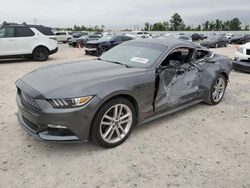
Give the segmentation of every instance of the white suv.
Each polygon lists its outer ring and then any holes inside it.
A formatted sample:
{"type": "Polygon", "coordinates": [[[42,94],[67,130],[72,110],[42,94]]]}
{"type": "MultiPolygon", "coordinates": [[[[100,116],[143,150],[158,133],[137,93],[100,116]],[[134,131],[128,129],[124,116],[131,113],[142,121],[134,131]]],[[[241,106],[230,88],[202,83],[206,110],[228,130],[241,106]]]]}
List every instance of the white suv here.
{"type": "Polygon", "coordinates": [[[59,42],[61,42],[65,43],[69,41],[71,38],[72,40],[72,36],[67,32],[62,31],[60,32],[55,32],[56,40],[59,42]]]}
{"type": "Polygon", "coordinates": [[[0,59],[20,57],[26,57],[30,58],[31,57],[36,61],[46,61],[50,55],[56,53],[58,49],[57,42],[53,33],[50,28],[42,26],[37,25],[17,24],[10,24],[4,23],[0,27],[0,59]]]}

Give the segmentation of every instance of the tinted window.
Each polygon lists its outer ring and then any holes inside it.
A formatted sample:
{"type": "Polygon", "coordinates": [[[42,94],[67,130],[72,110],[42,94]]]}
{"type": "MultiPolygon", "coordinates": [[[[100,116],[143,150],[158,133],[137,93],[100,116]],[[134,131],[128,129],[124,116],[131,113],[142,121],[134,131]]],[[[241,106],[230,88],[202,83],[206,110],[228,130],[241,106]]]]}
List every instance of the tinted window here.
{"type": "Polygon", "coordinates": [[[15,37],[30,37],[35,35],[33,31],[27,27],[16,27],[15,30],[15,37]]]}
{"type": "Polygon", "coordinates": [[[56,35],[66,35],[66,33],[64,32],[59,32],[61,33],[56,33],[56,35]]]}
{"type": "Polygon", "coordinates": [[[1,29],[0,30],[0,38],[9,38],[14,37],[14,28],[12,27],[6,27],[1,29]]]}
{"type": "Polygon", "coordinates": [[[114,36],[114,38],[113,36],[111,40],[114,41],[121,41],[121,36],[114,36]]]}
{"type": "Polygon", "coordinates": [[[38,31],[45,35],[50,36],[50,35],[54,35],[54,34],[51,30],[51,28],[45,27],[35,27],[38,31]]]}
{"type": "Polygon", "coordinates": [[[126,36],[122,36],[122,41],[126,41],[134,39],[133,38],[126,36]]]}

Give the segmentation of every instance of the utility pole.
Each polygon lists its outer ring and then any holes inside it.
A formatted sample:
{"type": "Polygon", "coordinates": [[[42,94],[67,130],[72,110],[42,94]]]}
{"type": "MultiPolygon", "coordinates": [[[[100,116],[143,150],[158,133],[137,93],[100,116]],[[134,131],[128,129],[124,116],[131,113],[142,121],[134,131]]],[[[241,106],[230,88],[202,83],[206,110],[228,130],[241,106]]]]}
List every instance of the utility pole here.
{"type": "Polygon", "coordinates": [[[34,16],[34,25],[36,25],[36,18],[34,16]]]}

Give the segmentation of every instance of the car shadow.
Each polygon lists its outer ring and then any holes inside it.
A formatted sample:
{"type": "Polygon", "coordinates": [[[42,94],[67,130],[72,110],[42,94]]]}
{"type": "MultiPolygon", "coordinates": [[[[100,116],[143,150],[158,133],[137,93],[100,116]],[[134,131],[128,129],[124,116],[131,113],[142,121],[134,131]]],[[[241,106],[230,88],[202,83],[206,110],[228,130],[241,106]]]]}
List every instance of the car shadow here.
{"type": "MultiPolygon", "coordinates": [[[[35,151],[33,152],[38,153],[45,153],[43,152],[49,153],[53,153],[54,155],[58,154],[59,155],[67,155],[69,152],[72,156],[77,156],[81,155],[90,154],[97,152],[101,152],[107,150],[107,149],[94,144],[90,142],[74,143],[68,143],[64,144],[58,143],[50,143],[33,140],[31,137],[25,141],[27,145],[32,145],[32,147],[35,151]]],[[[171,121],[188,112],[190,113],[191,112],[197,110],[197,108],[205,108],[209,107],[208,105],[204,104],[201,103],[188,108],[184,109],[172,114],[152,121],[141,125],[134,128],[132,132],[131,137],[135,136],[143,132],[144,131],[151,131],[151,129],[155,129],[155,126],[162,126],[162,122],[167,123],[171,121]]],[[[128,139],[128,140],[124,142],[130,142],[130,139],[128,139]]],[[[117,149],[122,146],[122,145],[117,147],[117,149]]]]}
{"type": "Polygon", "coordinates": [[[0,59],[0,64],[6,64],[17,63],[30,62],[34,60],[30,59],[22,58],[18,58],[16,59],[0,59]]]}
{"type": "Polygon", "coordinates": [[[157,126],[162,126],[162,122],[166,123],[172,121],[177,118],[178,118],[183,115],[187,113],[189,113],[193,112],[198,108],[206,108],[210,106],[204,103],[200,103],[195,105],[194,105],[190,107],[186,108],[171,114],[165,116],[152,121],[148,122],[144,124],[138,125],[140,126],[135,127],[132,133],[132,134],[134,133],[138,134],[143,131],[150,131],[150,129],[154,129],[156,125],[157,126]]]}

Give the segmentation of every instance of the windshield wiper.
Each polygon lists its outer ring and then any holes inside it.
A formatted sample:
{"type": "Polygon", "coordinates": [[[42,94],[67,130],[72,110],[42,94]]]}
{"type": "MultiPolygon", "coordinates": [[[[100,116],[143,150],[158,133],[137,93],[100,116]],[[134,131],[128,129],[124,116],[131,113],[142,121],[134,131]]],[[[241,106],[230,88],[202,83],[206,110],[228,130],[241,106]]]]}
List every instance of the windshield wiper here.
{"type": "Polygon", "coordinates": [[[104,60],[99,57],[99,58],[96,59],[99,60],[108,62],[121,65],[125,66],[127,68],[131,68],[133,67],[119,62],[114,61],[104,60]]]}

